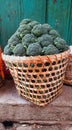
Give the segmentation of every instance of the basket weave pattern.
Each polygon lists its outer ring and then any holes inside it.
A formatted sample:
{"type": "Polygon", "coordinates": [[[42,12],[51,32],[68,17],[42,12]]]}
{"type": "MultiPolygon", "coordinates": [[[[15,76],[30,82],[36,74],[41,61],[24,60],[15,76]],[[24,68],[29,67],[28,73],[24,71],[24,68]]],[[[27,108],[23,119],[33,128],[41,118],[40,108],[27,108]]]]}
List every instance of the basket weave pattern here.
{"type": "Polygon", "coordinates": [[[44,56],[26,57],[21,57],[9,56],[3,55],[3,59],[4,59],[6,64],[10,70],[11,73],[13,77],[16,87],[18,91],[19,95],[23,96],[27,99],[34,103],[35,104],[40,105],[38,106],[43,106],[49,103],[57,96],[62,92],[62,87],[63,83],[64,75],[66,68],[68,60],[69,51],[67,51],[65,52],[60,54],[48,56],[44,56]]]}

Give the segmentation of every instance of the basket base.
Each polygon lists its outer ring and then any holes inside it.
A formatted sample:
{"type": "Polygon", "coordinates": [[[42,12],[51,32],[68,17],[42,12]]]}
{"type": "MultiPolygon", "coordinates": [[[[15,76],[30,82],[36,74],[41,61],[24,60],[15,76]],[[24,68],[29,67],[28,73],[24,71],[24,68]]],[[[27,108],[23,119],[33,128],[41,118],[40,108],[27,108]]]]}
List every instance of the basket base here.
{"type": "Polygon", "coordinates": [[[50,103],[62,93],[62,85],[60,85],[58,90],[54,93],[54,96],[49,98],[46,103],[46,100],[44,103],[38,102],[40,101],[36,102],[37,101],[31,98],[30,100],[30,97],[27,97],[23,95],[23,94],[19,92],[19,89],[18,91],[19,97],[20,95],[23,99],[24,98],[29,101],[38,106],[44,106],[50,103]]]}

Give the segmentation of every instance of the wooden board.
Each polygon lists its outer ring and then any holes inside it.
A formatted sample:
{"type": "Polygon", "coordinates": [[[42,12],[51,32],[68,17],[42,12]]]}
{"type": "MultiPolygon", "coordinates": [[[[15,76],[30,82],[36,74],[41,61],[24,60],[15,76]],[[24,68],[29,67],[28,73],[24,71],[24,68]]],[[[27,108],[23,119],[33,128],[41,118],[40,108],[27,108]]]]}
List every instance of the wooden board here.
{"type": "Polygon", "coordinates": [[[62,38],[64,38],[68,43],[68,45],[72,45],[72,0],[41,0],[10,0],[0,0],[0,45],[1,45],[3,49],[4,47],[7,43],[7,42],[10,37],[16,30],[18,26],[20,21],[24,18],[31,18],[32,20],[36,20],[42,23],[48,22],[50,24],[61,34],[62,38]]]}

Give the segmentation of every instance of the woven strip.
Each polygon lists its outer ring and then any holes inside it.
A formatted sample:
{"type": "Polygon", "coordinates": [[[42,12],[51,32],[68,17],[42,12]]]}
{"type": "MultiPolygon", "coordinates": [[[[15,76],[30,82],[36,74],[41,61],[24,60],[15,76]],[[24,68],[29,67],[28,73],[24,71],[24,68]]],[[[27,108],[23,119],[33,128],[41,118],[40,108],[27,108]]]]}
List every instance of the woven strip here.
{"type": "Polygon", "coordinates": [[[3,54],[3,58],[5,62],[8,67],[9,68],[14,80],[15,84],[16,87],[19,94],[20,95],[24,97],[29,100],[35,104],[39,106],[44,106],[49,103],[62,92],[62,88],[64,77],[64,75],[66,68],[68,60],[69,50],[59,54],[55,55],[45,56],[26,57],[22,57],[8,56],[3,54]]]}

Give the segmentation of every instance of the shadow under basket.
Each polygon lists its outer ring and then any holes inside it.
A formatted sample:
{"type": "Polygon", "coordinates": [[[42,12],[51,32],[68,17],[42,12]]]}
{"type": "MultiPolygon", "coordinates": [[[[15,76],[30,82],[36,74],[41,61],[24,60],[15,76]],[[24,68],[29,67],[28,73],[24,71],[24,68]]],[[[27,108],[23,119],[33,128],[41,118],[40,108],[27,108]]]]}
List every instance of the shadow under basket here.
{"type": "Polygon", "coordinates": [[[66,68],[68,60],[69,50],[62,53],[54,55],[40,56],[32,56],[28,57],[24,56],[22,57],[14,56],[2,55],[4,60],[12,75],[15,83],[16,89],[17,87],[18,94],[24,97],[28,100],[39,106],[44,106],[49,103],[54,99],[62,92],[62,88],[64,77],[64,75],[66,68]]]}
{"type": "Polygon", "coordinates": [[[67,65],[65,74],[64,83],[65,84],[72,86],[72,54],[70,54],[69,57],[68,65],[67,65]]]}

